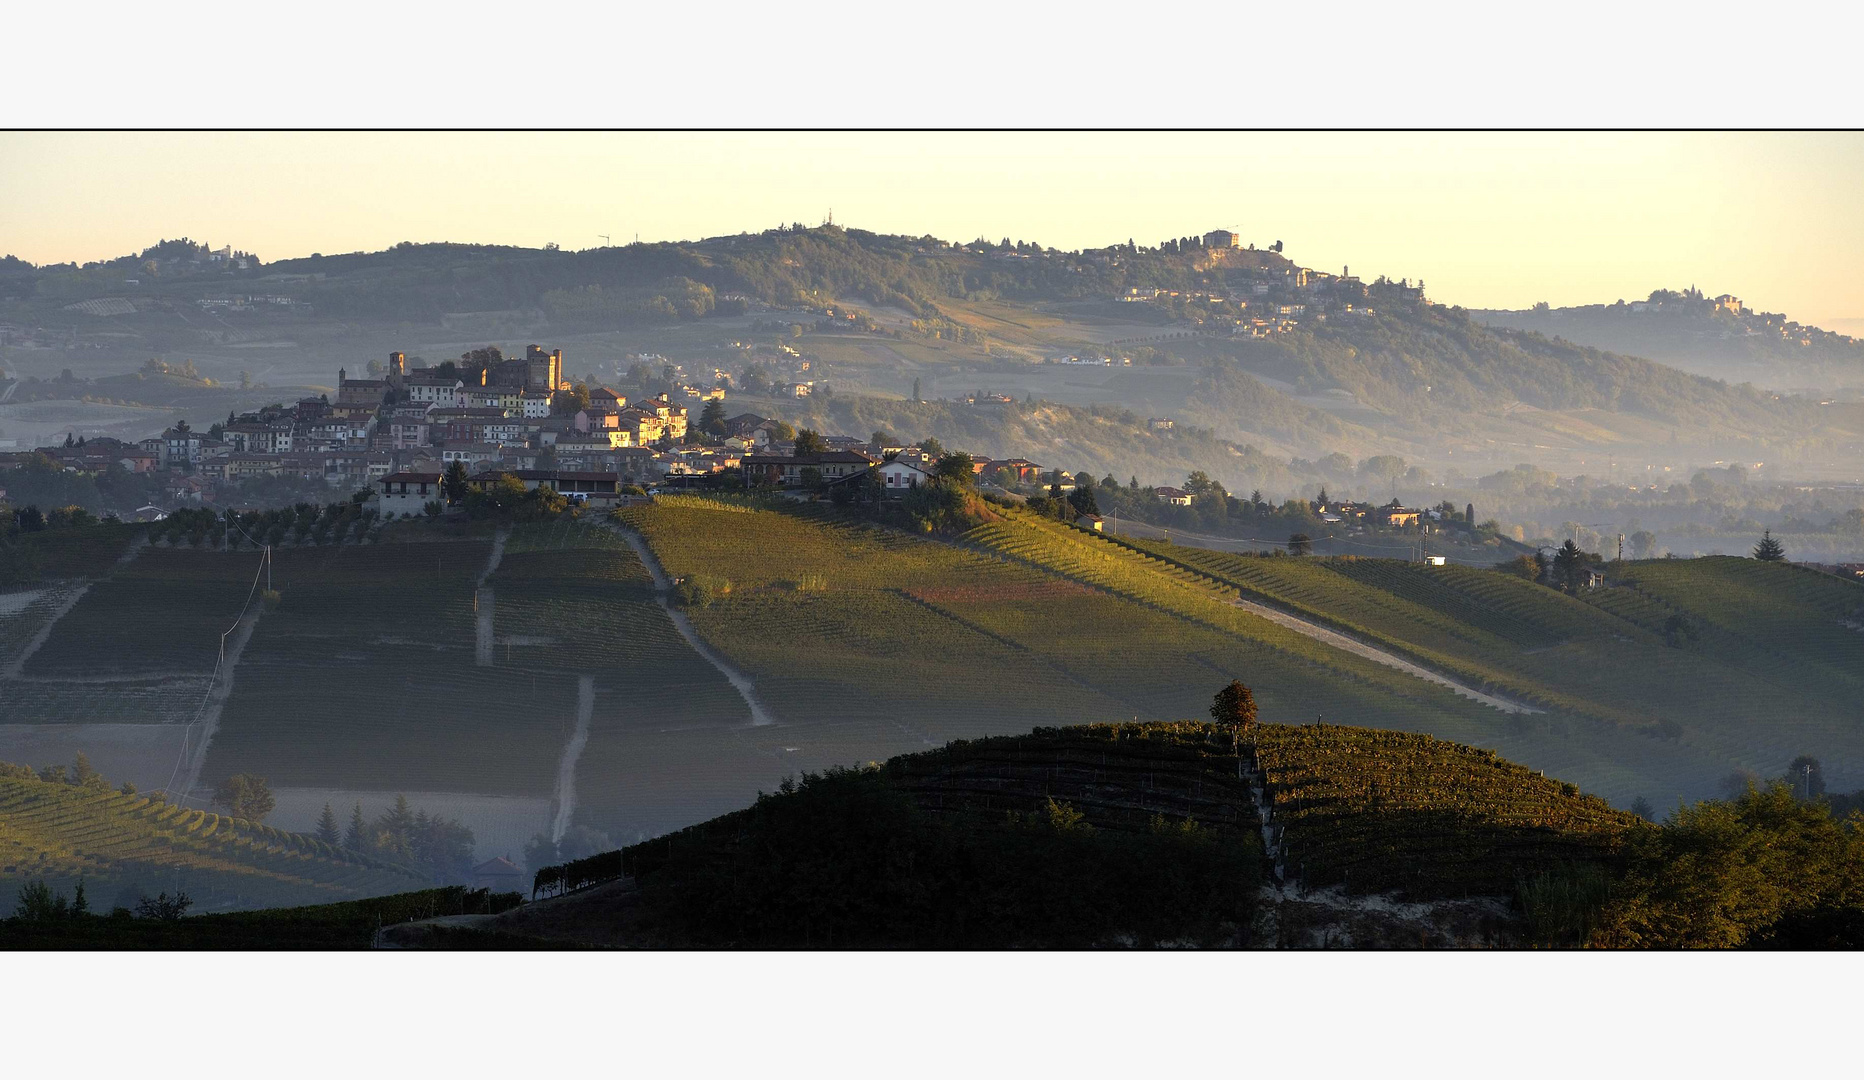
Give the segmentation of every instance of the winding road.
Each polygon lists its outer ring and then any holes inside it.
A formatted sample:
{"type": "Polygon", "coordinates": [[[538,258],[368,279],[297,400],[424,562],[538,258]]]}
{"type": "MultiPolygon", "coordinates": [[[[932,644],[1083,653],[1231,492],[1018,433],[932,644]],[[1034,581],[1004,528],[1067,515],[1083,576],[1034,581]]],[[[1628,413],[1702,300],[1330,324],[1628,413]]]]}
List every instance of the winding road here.
{"type": "Polygon", "coordinates": [[[617,530],[631,546],[651,576],[657,592],[657,600],[681,635],[696,652],[720,671],[745,700],[750,712],[752,726],[767,726],[775,723],[775,719],[765,709],[757,698],[752,680],[733,666],[720,654],[701,639],[684,613],[674,608],[669,601],[672,582],[643,538],[633,531],[617,526],[617,530]]]}

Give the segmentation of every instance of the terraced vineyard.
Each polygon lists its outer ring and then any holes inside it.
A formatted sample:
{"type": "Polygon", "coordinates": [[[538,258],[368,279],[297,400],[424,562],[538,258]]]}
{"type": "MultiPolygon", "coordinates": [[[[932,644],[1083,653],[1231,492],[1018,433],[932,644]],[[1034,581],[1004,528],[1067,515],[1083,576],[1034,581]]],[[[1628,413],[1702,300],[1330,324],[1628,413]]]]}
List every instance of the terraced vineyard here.
{"type": "MultiPolygon", "coordinates": [[[[585,743],[575,761],[575,821],[622,841],[655,835],[734,807],[761,787],[774,787],[783,772],[776,753],[745,737],[750,718],[747,704],[722,674],[687,645],[656,600],[648,573],[618,532],[602,525],[523,525],[513,532],[498,570],[489,581],[497,629],[496,664],[502,669],[572,682],[588,675],[594,696],[585,743]]],[[[559,749],[572,735],[563,731],[559,749]]]]}
{"type": "MultiPolygon", "coordinates": [[[[1768,774],[1808,751],[1864,777],[1860,727],[1853,719],[1864,635],[1847,635],[1848,583],[1788,567],[1765,568],[1752,560],[1678,560],[1631,564],[1609,578],[1637,586],[1648,568],[1681,581],[1671,604],[1639,588],[1612,587],[1574,597],[1495,571],[1370,559],[1301,559],[1245,556],[1145,542],[1108,543],[1083,536],[1079,543],[1149,552],[1180,577],[1201,576],[1208,587],[1237,589],[1241,595],[1338,629],[1476,685],[1549,710],[1548,724],[1585,725],[1589,742],[1604,737],[1621,748],[1610,757],[1621,780],[1605,782],[1596,772],[1570,773],[1616,798],[1659,792],[1665,802],[1713,794],[1710,778],[1738,767],[1768,774]],[[1796,606],[1718,582],[1718,562],[1745,575],[1778,573],[1819,598],[1796,606]],[[1680,613],[1706,628],[1701,643],[1672,648],[1665,621],[1680,613]],[[1641,735],[1628,741],[1597,729],[1602,722],[1641,735]],[[1686,592],[1703,611],[1699,618],[1678,599],[1686,592]],[[1713,619],[1728,624],[1718,636],[1713,619]]],[[[1501,747],[1517,758],[1553,769],[1568,766],[1542,749],[1443,731],[1461,739],[1501,747]]]]}
{"type": "Polygon", "coordinates": [[[1864,693],[1864,586],[1801,567],[1733,557],[1708,557],[1689,560],[1659,560],[1629,564],[1620,577],[1626,587],[1595,593],[1599,605],[1658,634],[1666,633],[1669,616],[1680,613],[1693,621],[1691,632],[1699,649],[1720,663],[1736,664],[1776,685],[1781,683],[1820,691],[1839,703],[1856,703],[1864,693]]]}
{"type": "Polygon", "coordinates": [[[0,777],[0,887],[9,897],[28,879],[43,879],[68,893],[82,876],[93,905],[109,905],[120,890],[173,891],[178,886],[194,896],[199,910],[295,904],[404,892],[421,885],[421,879],[389,863],[328,845],[307,836],[199,810],[187,810],[141,796],[35,779],[0,777]]]}
{"type": "MultiPolygon", "coordinates": [[[[1444,689],[1335,648],[1233,606],[1196,575],[1073,529],[1023,516],[970,531],[962,539],[982,549],[1094,587],[1084,594],[1102,601],[1121,597],[1145,614],[1130,616],[1142,632],[1128,636],[1120,626],[1105,642],[1133,673],[1160,669],[1166,683],[1180,689],[1147,688],[1175,708],[1166,715],[1197,715],[1208,702],[1209,673],[1195,680],[1174,653],[1222,677],[1240,677],[1264,689],[1258,698],[1267,719],[1294,723],[1320,715],[1410,729],[1448,716],[1489,723],[1495,714],[1444,689]],[[1139,642],[1159,642],[1169,649],[1150,649],[1139,642]]],[[[1095,638],[1087,623],[1039,614],[1024,621],[1028,634],[1051,635],[1050,647],[1060,652],[1069,646],[1057,634],[1095,638]]],[[[986,600],[978,608],[998,608],[996,619],[1015,619],[1019,614],[986,600]]]]}
{"type": "Polygon", "coordinates": [[[1084,715],[1123,715],[1130,706],[1015,646],[972,627],[912,595],[961,583],[970,588],[1012,591],[1051,580],[1047,576],[898,532],[793,513],[691,499],[622,511],[621,519],[644,535],[668,573],[730,582],[711,604],[687,611],[699,633],[755,681],[758,695],[782,725],[748,734],[777,756],[782,773],[882,759],[901,752],[1040,723],[1066,723],[1084,715]]]}
{"type": "Polygon", "coordinates": [[[1237,757],[1230,735],[1207,723],[1118,723],[1037,729],[1027,734],[954,742],[942,748],[886,761],[886,772],[925,810],[940,816],[1000,817],[1007,813],[1038,814],[1051,799],[1065,803],[1093,827],[1146,831],[1160,818],[1173,823],[1189,821],[1236,830],[1234,840],[1259,852],[1259,820],[1249,786],[1237,769],[1237,757]]]}
{"type": "Polygon", "coordinates": [[[1271,804],[1271,823],[1281,829],[1286,867],[1308,886],[1342,885],[1354,893],[1399,890],[1414,899],[1511,894],[1517,875],[1586,862],[1611,864],[1629,832],[1643,823],[1564,782],[1548,779],[1490,752],[1421,735],[1326,725],[1266,726],[1256,731],[1253,747],[1271,804]]]}
{"type": "Polygon", "coordinates": [[[29,585],[9,587],[0,592],[0,673],[10,672],[34,639],[57,615],[77,598],[87,583],[81,580],[60,580],[29,585]]]}
{"type": "Polygon", "coordinates": [[[911,748],[914,730],[924,743],[1096,714],[1152,719],[1201,715],[1213,686],[1235,676],[1254,686],[1265,719],[1300,723],[1314,718],[1424,733],[1491,748],[1625,805],[1640,794],[1660,806],[1714,794],[1719,778],[1740,767],[1770,775],[1798,753],[1818,753],[1832,770],[1864,766],[1856,724],[1825,690],[1789,685],[1694,650],[1669,647],[1661,633],[1604,609],[1594,595],[1576,599],[1494,571],[1416,566],[1390,560],[1254,558],[1162,545],[1148,550],[1014,512],[950,545],[796,509],[720,508],[701,498],[625,511],[674,573],[731,581],[729,591],[692,615],[700,631],[752,676],[795,746],[840,728],[856,735],[829,742],[832,762],[876,759],[911,748]],[[1368,642],[1473,687],[1534,705],[1541,713],[1511,716],[1270,621],[1230,603],[1238,594],[1368,642]]]}
{"type": "Polygon", "coordinates": [[[220,636],[228,629],[253,588],[258,555],[185,550],[148,550],[91,587],[82,600],[56,623],[44,645],[28,660],[23,673],[30,678],[64,678],[135,673],[211,673],[215,666],[220,636]]]}
{"type": "Polygon", "coordinates": [[[1613,761],[1648,741],[1628,735],[1589,736],[1583,745],[1539,717],[1528,726],[1429,683],[1324,645],[1245,612],[1214,602],[1207,590],[1159,575],[1134,554],[1092,561],[1068,528],[1045,530],[1020,519],[966,536],[973,546],[961,547],[792,510],[711,509],[705,500],[687,499],[624,511],[622,517],[646,536],[671,573],[730,579],[730,591],[691,615],[700,632],[756,680],[759,693],[782,722],[778,734],[795,769],[879,759],[945,741],[1106,715],[1156,719],[1202,715],[1214,687],[1236,676],[1255,686],[1265,716],[1299,723],[1316,717],[1421,730],[1533,752],[1550,767],[1565,767],[1623,798],[1664,788],[1613,761]]]}
{"type": "Polygon", "coordinates": [[[493,548],[487,538],[277,551],[272,575],[282,602],[263,616],[243,656],[204,770],[207,781],[245,771],[267,776],[275,786],[546,795],[551,791],[564,722],[575,716],[576,682],[553,673],[476,664],[476,585],[493,548]]]}

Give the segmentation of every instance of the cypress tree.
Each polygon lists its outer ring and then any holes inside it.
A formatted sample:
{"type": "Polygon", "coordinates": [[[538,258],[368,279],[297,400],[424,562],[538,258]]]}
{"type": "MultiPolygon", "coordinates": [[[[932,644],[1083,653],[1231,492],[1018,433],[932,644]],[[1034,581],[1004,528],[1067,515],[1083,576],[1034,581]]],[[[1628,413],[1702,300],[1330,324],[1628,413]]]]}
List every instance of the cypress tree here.
{"type": "Polygon", "coordinates": [[[326,803],[316,825],[315,833],[318,839],[329,844],[336,845],[340,843],[342,838],[335,815],[330,804],[326,803]]]}
{"type": "Polygon", "coordinates": [[[1780,542],[1771,537],[1770,529],[1764,532],[1763,538],[1753,550],[1753,558],[1763,561],[1783,562],[1786,558],[1785,550],[1780,542]]]}
{"type": "Polygon", "coordinates": [[[398,794],[393,809],[387,817],[386,824],[389,830],[399,835],[406,835],[411,832],[414,820],[414,814],[404,794],[398,794]]]}
{"type": "Polygon", "coordinates": [[[350,823],[344,838],[344,846],[351,849],[361,851],[364,847],[367,834],[367,825],[359,801],[354,807],[350,823]]]}

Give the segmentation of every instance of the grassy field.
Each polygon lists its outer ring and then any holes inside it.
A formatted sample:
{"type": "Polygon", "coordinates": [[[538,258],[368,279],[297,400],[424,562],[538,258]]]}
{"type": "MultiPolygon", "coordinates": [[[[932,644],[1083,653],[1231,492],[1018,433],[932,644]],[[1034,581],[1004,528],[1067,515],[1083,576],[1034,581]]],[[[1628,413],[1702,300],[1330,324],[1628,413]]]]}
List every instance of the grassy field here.
{"type": "Polygon", "coordinates": [[[338,849],[306,836],[199,810],[186,810],[142,797],[39,779],[0,778],[0,887],[8,897],[26,880],[41,879],[69,894],[79,877],[84,880],[94,909],[108,910],[120,892],[186,890],[201,910],[298,904],[384,894],[417,887],[422,880],[383,861],[338,849]]]}

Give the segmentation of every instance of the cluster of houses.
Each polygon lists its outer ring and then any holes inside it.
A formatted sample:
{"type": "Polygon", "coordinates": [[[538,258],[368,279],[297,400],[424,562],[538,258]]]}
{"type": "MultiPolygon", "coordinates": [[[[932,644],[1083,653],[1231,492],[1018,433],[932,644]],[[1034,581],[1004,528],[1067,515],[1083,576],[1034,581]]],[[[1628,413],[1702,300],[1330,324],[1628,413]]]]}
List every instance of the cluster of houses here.
{"type": "Polygon", "coordinates": [[[1395,497],[1390,503],[1381,505],[1345,500],[1319,500],[1314,505],[1314,512],[1326,523],[1371,523],[1391,528],[1402,528],[1416,526],[1424,519],[1441,520],[1441,510],[1404,507],[1395,497]]]}
{"type": "Polygon", "coordinates": [[[588,388],[587,401],[558,406],[571,384],[564,378],[562,352],[531,345],[524,355],[480,366],[408,367],[403,353],[391,353],[380,373],[359,379],[340,368],[335,397],[326,394],[233,417],[204,431],[183,423],[136,443],[103,437],[37,450],[71,470],[96,474],[117,465],[135,473],[160,473],[170,502],[213,501],[216,485],[257,477],[282,476],[327,482],[331,487],[357,489],[399,474],[440,473],[457,460],[471,473],[505,470],[608,474],[624,483],[653,483],[666,474],[705,466],[711,448],[687,447],[688,409],[665,394],[636,401],[603,386],[588,388]]]}
{"type": "MultiPolygon", "coordinates": [[[[1333,316],[1371,317],[1377,311],[1368,301],[1410,305],[1428,304],[1423,281],[1413,284],[1407,279],[1395,282],[1382,278],[1369,283],[1352,274],[1347,266],[1338,274],[1290,265],[1278,271],[1257,270],[1257,278],[1220,289],[1181,290],[1153,287],[1130,287],[1118,300],[1131,303],[1156,303],[1169,300],[1201,303],[1213,309],[1213,317],[1237,336],[1267,337],[1297,329],[1305,318],[1319,322],[1333,316]]],[[[1227,230],[1216,230],[1202,237],[1204,249],[1217,251],[1241,247],[1241,237],[1227,230]]]]}

